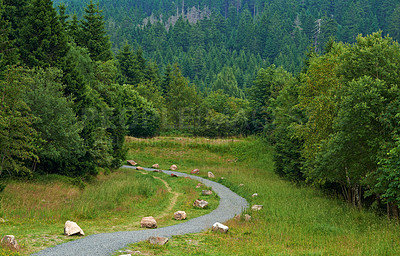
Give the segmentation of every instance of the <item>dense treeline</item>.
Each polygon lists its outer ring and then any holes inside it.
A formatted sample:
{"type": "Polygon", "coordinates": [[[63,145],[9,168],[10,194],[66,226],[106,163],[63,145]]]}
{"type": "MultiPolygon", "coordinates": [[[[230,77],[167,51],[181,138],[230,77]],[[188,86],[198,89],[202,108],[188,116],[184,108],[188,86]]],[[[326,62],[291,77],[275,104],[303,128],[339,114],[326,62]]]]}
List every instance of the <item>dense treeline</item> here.
{"type": "Polygon", "coordinates": [[[356,43],[350,44],[331,42],[324,55],[311,55],[307,63],[307,67],[296,79],[291,77],[286,78],[283,87],[275,89],[274,84],[263,83],[266,87],[277,95],[269,98],[264,106],[271,111],[266,114],[270,119],[272,138],[276,147],[276,169],[279,174],[294,181],[307,181],[314,185],[337,190],[347,201],[355,206],[361,207],[364,201],[377,204],[384,202],[388,204],[388,212],[398,218],[398,208],[400,192],[398,180],[399,174],[399,132],[400,94],[399,89],[400,45],[389,37],[382,37],[380,32],[364,37],[358,35],[356,43]]]}

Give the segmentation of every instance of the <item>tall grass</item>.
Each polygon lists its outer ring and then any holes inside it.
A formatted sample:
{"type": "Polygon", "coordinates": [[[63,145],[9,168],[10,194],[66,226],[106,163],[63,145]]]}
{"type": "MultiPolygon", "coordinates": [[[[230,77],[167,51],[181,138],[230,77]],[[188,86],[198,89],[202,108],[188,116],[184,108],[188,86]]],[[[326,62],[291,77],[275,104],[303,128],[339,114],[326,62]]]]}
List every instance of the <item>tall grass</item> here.
{"type": "MultiPolygon", "coordinates": [[[[200,211],[192,206],[194,200],[198,198],[201,193],[201,188],[196,189],[197,182],[193,180],[174,178],[161,173],[142,173],[129,169],[122,169],[107,175],[100,175],[83,187],[76,180],[54,175],[37,177],[30,181],[10,181],[0,196],[0,216],[7,221],[0,224],[0,238],[7,234],[13,234],[22,248],[21,254],[28,254],[56,244],[76,239],[76,237],[67,237],[63,235],[63,228],[66,220],[76,221],[83,229],[86,235],[100,233],[140,229],[140,221],[142,217],[151,215],[155,217],[159,227],[176,224],[176,220],[172,218],[174,212],[178,210],[185,210],[190,219],[208,213],[217,207],[219,201],[218,197],[209,197],[209,209],[200,211]],[[159,178],[163,179],[172,189],[171,194],[164,183],[159,178]],[[175,205],[170,202],[175,195],[175,205]]],[[[7,255],[12,252],[0,247],[0,255],[7,255]]],[[[19,254],[13,252],[13,256],[19,254]]]]}
{"type": "Polygon", "coordinates": [[[138,175],[132,174],[132,171],[122,171],[117,173],[111,174],[111,177],[101,177],[93,182],[83,190],[62,180],[55,180],[51,177],[51,183],[47,180],[24,182],[15,181],[7,186],[1,197],[1,208],[0,217],[7,219],[13,218],[28,219],[39,219],[43,221],[54,222],[64,221],[67,219],[79,220],[100,218],[114,214],[116,209],[123,207],[128,209],[136,207],[136,204],[154,195],[158,187],[163,185],[159,181],[155,180],[150,176],[138,175]],[[125,203],[130,201],[130,205],[125,203]]]}

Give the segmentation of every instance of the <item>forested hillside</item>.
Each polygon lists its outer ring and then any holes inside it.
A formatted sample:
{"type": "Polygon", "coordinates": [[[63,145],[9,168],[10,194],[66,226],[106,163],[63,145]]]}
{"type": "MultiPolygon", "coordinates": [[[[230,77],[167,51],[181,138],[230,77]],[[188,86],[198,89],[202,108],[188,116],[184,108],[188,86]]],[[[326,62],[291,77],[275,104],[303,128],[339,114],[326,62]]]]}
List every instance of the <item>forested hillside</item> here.
{"type": "Polygon", "coordinates": [[[380,207],[386,203],[391,213],[398,217],[399,191],[399,131],[400,95],[399,91],[400,47],[396,40],[400,35],[400,9],[395,1],[179,1],[100,1],[99,5],[91,1],[63,1],[65,5],[49,0],[0,0],[0,177],[22,176],[55,173],[84,179],[97,174],[100,168],[107,170],[119,167],[125,157],[124,136],[150,137],[160,134],[181,134],[214,137],[260,135],[275,146],[275,164],[277,173],[288,179],[335,191],[355,206],[372,205],[380,207]]]}
{"type": "MultiPolygon", "coordinates": [[[[384,1],[364,1],[326,0],[322,1],[310,0],[269,1],[261,0],[229,0],[207,1],[196,0],[158,1],[136,1],[132,0],[116,1],[103,0],[99,2],[105,17],[107,29],[115,52],[127,41],[136,47],[141,46],[146,57],[154,60],[163,71],[169,63],[178,63],[184,76],[189,78],[205,92],[215,80],[217,75],[227,67],[233,68],[240,89],[250,87],[258,69],[273,64],[284,67],[288,71],[296,73],[301,70],[305,54],[313,46],[318,52],[322,52],[327,41],[332,37],[339,41],[353,43],[360,32],[365,35],[382,29],[384,34],[390,33],[396,40],[400,39],[399,27],[400,9],[396,9],[398,2],[394,0],[384,1]]],[[[68,0],[55,0],[56,4],[63,2],[68,6],[69,12],[81,16],[86,1],[68,0]]]]}

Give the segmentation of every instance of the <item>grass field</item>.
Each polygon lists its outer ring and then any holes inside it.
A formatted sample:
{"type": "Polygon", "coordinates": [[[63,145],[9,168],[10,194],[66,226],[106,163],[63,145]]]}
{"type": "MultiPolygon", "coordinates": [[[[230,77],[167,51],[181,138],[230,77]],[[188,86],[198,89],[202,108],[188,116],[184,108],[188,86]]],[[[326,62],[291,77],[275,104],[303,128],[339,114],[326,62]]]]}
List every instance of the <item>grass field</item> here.
{"type": "MultiPolygon", "coordinates": [[[[50,246],[80,238],[78,237],[64,237],[63,230],[65,221],[70,220],[77,222],[87,235],[99,233],[132,230],[139,230],[141,217],[154,216],[159,227],[172,225],[178,222],[172,218],[174,211],[183,210],[192,218],[208,213],[217,207],[219,199],[216,195],[207,198],[210,206],[206,209],[197,209],[192,206],[194,200],[200,197],[202,188],[196,188],[198,182],[182,178],[174,178],[161,173],[141,173],[131,169],[121,169],[108,175],[99,175],[95,180],[88,183],[84,189],[74,185],[75,181],[57,176],[42,177],[33,181],[12,181],[0,195],[0,215],[6,222],[0,224],[0,236],[11,234],[15,236],[22,249],[20,254],[25,255],[32,253],[50,246]]],[[[0,248],[0,255],[19,255],[4,248],[0,248]]]]}
{"type": "MultiPolygon", "coordinates": [[[[280,179],[273,172],[272,149],[260,140],[252,138],[215,140],[200,138],[159,137],[152,139],[142,139],[128,138],[128,158],[134,160],[146,168],[157,162],[162,169],[168,169],[171,164],[178,164],[178,171],[189,173],[194,167],[201,170],[200,176],[206,177],[208,171],[212,171],[216,176],[215,180],[223,183],[248,200],[250,204],[261,204],[265,207],[259,212],[248,212],[253,216],[250,222],[231,220],[226,223],[230,229],[227,234],[214,233],[210,231],[195,234],[173,237],[166,246],[153,246],[143,242],[131,245],[126,249],[138,250],[147,255],[400,255],[399,225],[367,210],[359,211],[338,200],[330,198],[319,191],[306,187],[300,187],[280,179]],[[250,197],[254,193],[260,194],[257,198],[250,197]]],[[[159,226],[173,225],[177,222],[170,217],[175,210],[185,210],[191,218],[207,213],[218,205],[218,197],[213,197],[210,209],[203,210],[194,209],[191,204],[199,196],[201,189],[195,189],[196,181],[182,178],[172,178],[164,174],[150,173],[145,175],[136,171],[122,169],[108,175],[101,175],[82,189],[72,180],[51,176],[30,182],[12,181],[1,194],[0,217],[5,219],[6,223],[0,223],[0,236],[13,233],[23,248],[21,254],[28,254],[49,246],[78,238],[67,238],[63,236],[63,226],[66,219],[77,221],[87,235],[103,232],[140,229],[139,224],[141,217],[150,215],[162,217],[158,220],[159,226]],[[177,202],[171,209],[170,204],[174,194],[169,192],[163,181],[167,182],[173,192],[179,193],[177,202]]],[[[0,255],[9,255],[7,251],[0,249],[0,255]]]]}
{"type": "Polygon", "coordinates": [[[400,232],[398,224],[367,210],[359,211],[336,199],[330,198],[319,191],[306,187],[298,187],[277,177],[273,172],[272,149],[260,141],[253,138],[224,140],[212,140],[200,138],[157,138],[149,140],[130,139],[130,157],[147,165],[156,161],[164,168],[173,163],[178,165],[179,171],[188,172],[192,169],[199,168],[204,176],[210,170],[216,175],[216,179],[224,176],[223,183],[248,200],[250,204],[263,204],[265,209],[251,213],[252,221],[248,222],[231,220],[226,223],[230,228],[228,234],[216,234],[210,231],[197,234],[173,237],[165,247],[154,246],[144,242],[131,245],[128,249],[152,255],[400,255],[400,232]],[[255,200],[250,196],[254,193],[260,194],[255,200]],[[238,184],[245,184],[241,188],[238,184]]]}

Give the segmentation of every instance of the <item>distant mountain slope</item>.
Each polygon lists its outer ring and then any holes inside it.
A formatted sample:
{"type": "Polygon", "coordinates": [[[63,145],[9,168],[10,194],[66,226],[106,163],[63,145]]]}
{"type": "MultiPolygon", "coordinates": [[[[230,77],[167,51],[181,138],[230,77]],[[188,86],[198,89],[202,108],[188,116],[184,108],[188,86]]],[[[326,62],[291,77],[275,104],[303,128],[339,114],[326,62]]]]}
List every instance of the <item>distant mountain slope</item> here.
{"type": "MultiPolygon", "coordinates": [[[[189,77],[201,87],[208,86],[225,65],[233,67],[240,87],[245,88],[251,83],[258,68],[274,63],[292,72],[300,72],[305,54],[311,46],[318,52],[322,52],[329,37],[346,42],[353,42],[359,33],[368,34],[380,29],[387,33],[393,34],[395,39],[400,33],[400,26],[396,25],[400,18],[400,11],[394,12],[400,1],[390,0],[357,0],[353,1],[341,0],[268,0],[179,0],[175,1],[159,0],[100,0],[99,3],[106,20],[106,24],[115,52],[127,41],[131,44],[142,47],[147,57],[154,59],[163,70],[168,63],[179,62],[185,76],[189,77]],[[193,15],[203,15],[202,19],[194,19],[193,15]]],[[[55,6],[62,2],[68,6],[67,11],[71,13],[75,12],[79,16],[88,1],[76,0],[55,0],[55,6]]]]}

